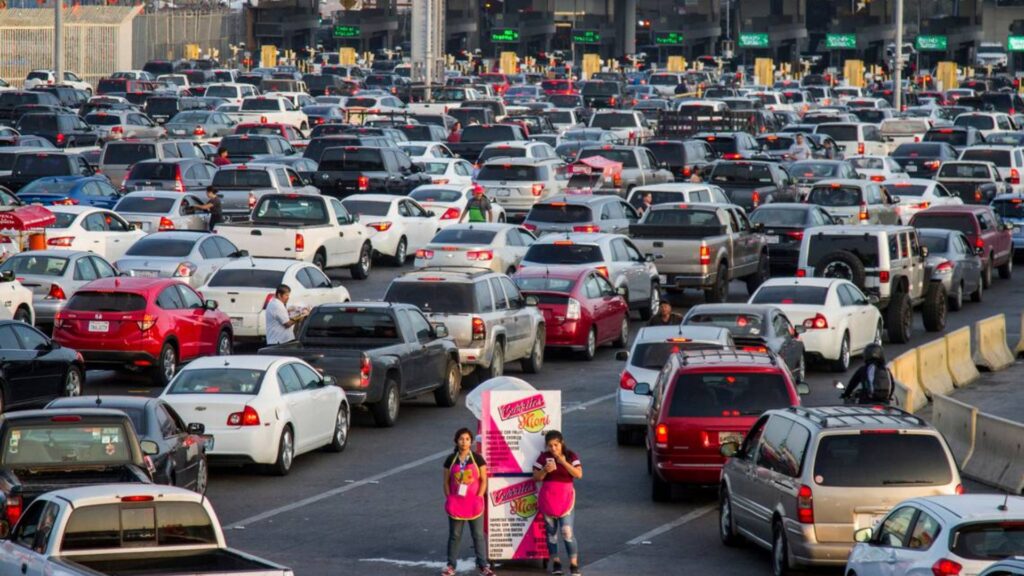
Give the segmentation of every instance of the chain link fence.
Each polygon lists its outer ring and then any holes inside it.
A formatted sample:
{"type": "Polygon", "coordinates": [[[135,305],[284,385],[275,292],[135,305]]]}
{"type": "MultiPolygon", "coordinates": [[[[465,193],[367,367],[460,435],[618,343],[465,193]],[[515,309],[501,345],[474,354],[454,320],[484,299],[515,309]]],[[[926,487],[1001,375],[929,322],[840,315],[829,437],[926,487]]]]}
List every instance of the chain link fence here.
{"type": "Polygon", "coordinates": [[[132,21],[134,39],[132,59],[133,68],[140,68],[149,60],[185,58],[185,45],[196,44],[204,57],[213,54],[213,50],[217,50],[222,61],[227,60],[231,56],[230,45],[245,43],[245,15],[238,11],[174,9],[141,14],[132,21]]]}

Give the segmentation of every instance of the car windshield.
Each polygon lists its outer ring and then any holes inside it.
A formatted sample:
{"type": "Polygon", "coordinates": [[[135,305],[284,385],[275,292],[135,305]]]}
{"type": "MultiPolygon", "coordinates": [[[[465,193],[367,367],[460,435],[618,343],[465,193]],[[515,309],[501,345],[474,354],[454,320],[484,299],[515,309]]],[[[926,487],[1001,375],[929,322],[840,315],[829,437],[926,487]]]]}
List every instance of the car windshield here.
{"type": "Polygon", "coordinates": [[[144,160],[150,159],[156,157],[156,145],[144,143],[112,143],[107,144],[104,149],[103,159],[102,164],[109,165],[132,165],[144,160]]]}
{"type": "Polygon", "coordinates": [[[421,280],[392,282],[388,289],[384,299],[388,302],[394,302],[414,305],[427,313],[460,314],[476,312],[475,299],[473,285],[468,283],[440,281],[431,277],[421,280]]]}
{"type": "Polygon", "coordinates": [[[979,130],[990,130],[996,128],[995,121],[993,118],[989,116],[968,114],[959,116],[954,121],[954,125],[957,126],[973,127],[979,130]]]}
{"type": "Polygon", "coordinates": [[[998,145],[1002,144],[1016,146],[1020,146],[1024,140],[1024,134],[1016,132],[1000,132],[996,133],[992,133],[985,137],[985,142],[989,144],[998,145]]]}
{"type": "Polygon", "coordinates": [[[671,392],[669,417],[695,417],[720,418],[724,415],[734,416],[759,415],[765,411],[792,405],[788,386],[784,377],[778,373],[741,372],[725,374],[711,373],[683,373],[677,377],[671,392]]]}
{"type": "MultiPolygon", "coordinates": [[[[456,190],[450,190],[424,187],[420,187],[410,193],[409,196],[421,203],[437,202],[444,203],[452,203],[457,202],[463,198],[463,192],[456,190]]],[[[439,164],[443,169],[439,172],[432,172],[428,170],[428,173],[435,174],[443,174],[444,170],[445,164],[439,164]]]]}
{"type": "Polygon", "coordinates": [[[3,441],[2,465],[11,468],[26,468],[38,466],[70,466],[86,464],[105,465],[130,464],[133,459],[130,432],[120,423],[112,422],[90,425],[82,423],[65,422],[59,423],[46,422],[29,425],[7,423],[3,441]]]}
{"type": "Polygon", "coordinates": [[[182,370],[169,386],[167,394],[216,394],[257,395],[265,372],[260,370],[237,368],[201,368],[190,370],[182,370]]]}
{"type": "Polygon", "coordinates": [[[713,326],[727,329],[735,337],[767,337],[765,328],[762,324],[762,317],[758,314],[715,312],[713,313],[698,313],[688,316],[685,321],[686,324],[713,326]]]}
{"type": "Polygon", "coordinates": [[[907,196],[923,196],[931,186],[902,183],[897,183],[894,184],[884,186],[891,195],[902,197],[907,196]]]}
{"type": "Polygon", "coordinates": [[[940,129],[938,130],[932,130],[926,133],[923,141],[928,142],[944,142],[954,146],[963,146],[967,144],[968,132],[963,130],[940,129]]]}
{"type": "Polygon", "coordinates": [[[505,145],[499,145],[484,149],[480,154],[478,160],[481,163],[493,158],[521,158],[526,157],[527,150],[523,147],[513,147],[505,145]]]}
{"type": "Polygon", "coordinates": [[[174,198],[170,198],[147,196],[128,196],[121,199],[114,209],[118,212],[148,213],[152,214],[166,214],[172,209],[176,201],[174,198]]]}
{"type": "Polygon", "coordinates": [[[710,178],[712,182],[723,184],[772,184],[771,170],[767,165],[744,162],[732,162],[730,163],[720,163],[715,165],[710,178]]]}
{"type": "Polygon", "coordinates": [[[754,223],[759,223],[763,224],[767,227],[778,226],[786,226],[801,227],[807,222],[807,211],[799,208],[762,208],[754,210],[750,217],[750,221],[754,223]]]}
{"type": "Polygon", "coordinates": [[[342,202],[346,209],[351,213],[358,214],[361,216],[386,216],[389,211],[391,206],[391,202],[381,201],[358,200],[348,199],[342,202]]]}
{"type": "Polygon", "coordinates": [[[37,177],[59,175],[69,175],[69,165],[68,161],[65,157],[60,155],[38,154],[20,154],[13,165],[12,176],[35,176],[37,177]]]}
{"type": "Polygon", "coordinates": [[[174,180],[178,172],[179,168],[178,164],[155,162],[141,162],[132,167],[129,174],[128,180],[174,180]]]}
{"type": "Polygon", "coordinates": [[[113,126],[122,124],[122,120],[120,116],[103,113],[93,113],[85,116],[84,120],[89,124],[93,126],[113,126]]]}
{"type": "Polygon", "coordinates": [[[807,202],[826,207],[852,207],[861,205],[862,194],[860,188],[856,187],[842,186],[835,187],[831,186],[816,186],[812,188],[807,198],[807,202]]]}
{"type": "Polygon", "coordinates": [[[1011,151],[1003,149],[983,149],[969,148],[963,152],[960,159],[971,161],[984,161],[991,162],[997,166],[1006,168],[1011,166],[1011,151]]]}
{"type": "Polygon", "coordinates": [[[955,163],[944,163],[940,169],[937,178],[979,179],[990,180],[991,176],[988,166],[979,164],[955,163]]]}
{"type": "Polygon", "coordinates": [[[593,221],[593,217],[591,209],[586,206],[568,204],[564,202],[555,202],[547,204],[537,204],[531,210],[526,219],[526,221],[548,223],[562,223],[585,222],[593,221]]]}
{"type": "Polygon", "coordinates": [[[895,431],[878,433],[827,434],[820,439],[814,463],[814,476],[816,483],[823,486],[859,487],[938,486],[948,484],[952,479],[951,463],[937,436],[927,434],[902,434],[895,431]]]}
{"type": "Polygon", "coordinates": [[[807,261],[809,266],[816,267],[822,259],[837,251],[847,251],[858,257],[867,268],[878,268],[878,239],[870,235],[845,235],[821,233],[814,233],[811,238],[807,261]]]}
{"type": "Polygon", "coordinates": [[[885,164],[882,158],[868,157],[856,157],[846,159],[854,168],[861,169],[881,170],[885,168],[885,164]]]}
{"type": "Polygon", "coordinates": [[[271,152],[269,141],[261,138],[225,138],[220,142],[220,147],[226,149],[230,156],[249,156],[267,154],[271,152]]]}
{"type": "Polygon", "coordinates": [[[276,289],[282,282],[285,272],[280,270],[265,270],[248,268],[224,269],[218,270],[208,282],[208,287],[238,287],[253,288],[276,289]]]}
{"type": "Polygon", "coordinates": [[[431,244],[448,244],[471,245],[490,245],[497,233],[496,231],[486,230],[478,230],[470,228],[455,228],[449,227],[438,232],[431,241],[431,244]]]}
{"type": "Polygon", "coordinates": [[[667,361],[671,354],[689,350],[715,350],[722,349],[721,345],[708,342],[651,342],[635,344],[630,356],[630,365],[651,370],[660,370],[667,361]]]}
{"type": "Polygon", "coordinates": [[[550,244],[534,244],[527,251],[524,260],[532,263],[543,264],[558,264],[575,265],[602,262],[604,259],[599,246],[593,245],[577,244],[570,241],[556,241],[550,244]]]}
{"type": "MultiPolygon", "coordinates": [[[[961,558],[972,560],[994,561],[1017,556],[1024,556],[1024,522],[1015,519],[1006,521],[989,521],[973,522],[959,526],[955,529],[951,541],[950,552],[961,558]]],[[[1008,571],[993,571],[991,576],[1012,574],[1008,571]]]]}
{"type": "Polygon", "coordinates": [[[563,142],[574,141],[584,142],[591,141],[601,141],[603,136],[605,133],[600,130],[571,130],[564,133],[561,138],[563,142]]]}
{"type": "Polygon", "coordinates": [[[326,203],[324,199],[311,196],[307,197],[296,195],[274,195],[261,198],[253,213],[253,221],[270,220],[276,222],[295,221],[305,223],[327,223],[326,203]]]}
{"type": "Polygon", "coordinates": [[[379,171],[387,171],[385,163],[380,150],[375,148],[343,147],[324,148],[318,170],[325,171],[351,171],[356,172],[379,171]]]}
{"type": "Polygon", "coordinates": [[[0,266],[0,272],[12,271],[16,276],[28,275],[52,276],[57,277],[62,276],[67,268],[68,258],[40,255],[22,254],[11,257],[0,266]]]}
{"type": "Polygon", "coordinates": [[[825,305],[829,288],[817,286],[779,285],[770,285],[761,287],[750,300],[750,304],[785,304],[808,305],[825,305]]]}
{"type": "Polygon", "coordinates": [[[972,214],[929,214],[926,212],[922,212],[915,215],[911,222],[914,227],[919,228],[932,228],[948,230],[956,230],[968,235],[976,235],[975,219],[972,214]]]}
{"type": "Polygon", "coordinates": [[[282,109],[281,105],[278,99],[274,98],[255,98],[243,100],[241,107],[241,111],[278,111],[282,109]]]}
{"type": "Polygon", "coordinates": [[[180,239],[174,238],[147,236],[136,241],[126,252],[126,256],[172,257],[181,257],[190,254],[197,241],[196,239],[180,239]]]}
{"type": "Polygon", "coordinates": [[[793,144],[795,140],[795,137],[783,136],[777,136],[773,135],[759,138],[758,139],[759,144],[767,150],[776,151],[787,151],[793,144]]]}
{"type": "Polygon", "coordinates": [[[585,83],[579,92],[585,96],[616,96],[620,93],[618,84],[613,82],[605,82],[594,81],[585,83]]]}

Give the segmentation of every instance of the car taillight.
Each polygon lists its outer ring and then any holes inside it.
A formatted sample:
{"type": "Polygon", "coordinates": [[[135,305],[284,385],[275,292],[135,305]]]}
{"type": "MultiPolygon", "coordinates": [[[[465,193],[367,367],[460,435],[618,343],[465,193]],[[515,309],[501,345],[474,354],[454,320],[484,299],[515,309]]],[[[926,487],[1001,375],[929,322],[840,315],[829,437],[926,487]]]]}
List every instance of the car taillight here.
{"type": "Polygon", "coordinates": [[[369,223],[366,225],[380,232],[383,232],[389,230],[393,223],[386,221],[378,222],[369,223]]]}
{"type": "Polygon", "coordinates": [[[876,182],[883,182],[885,179],[885,177],[881,175],[872,175],[870,178],[871,181],[876,182]]]}
{"type": "Polygon", "coordinates": [[[655,431],[656,443],[660,445],[664,445],[668,443],[668,428],[666,424],[658,424],[655,431]]]}
{"type": "Polygon", "coordinates": [[[865,153],[865,145],[863,142],[859,142],[858,145],[857,149],[857,153],[860,155],[864,155],[865,153]]]}
{"type": "Polygon", "coordinates": [[[262,309],[266,309],[270,302],[275,296],[275,293],[270,293],[266,295],[265,300],[263,304],[262,309]]]}
{"type": "Polygon", "coordinates": [[[55,283],[51,285],[47,295],[46,295],[45,299],[56,300],[66,300],[66,295],[61,286],[55,283]]]}
{"type": "Polygon", "coordinates": [[[637,383],[636,379],[627,371],[623,371],[623,372],[620,378],[620,389],[627,390],[631,391],[634,390],[637,383]]]}
{"type": "Polygon", "coordinates": [[[10,495],[7,499],[5,510],[5,517],[10,527],[12,527],[16,524],[22,513],[23,501],[21,496],[17,495],[10,495]]]}
{"type": "Polygon", "coordinates": [[[738,153],[725,153],[727,154],[723,154],[722,158],[726,160],[738,160],[742,159],[742,155],[738,153]]]}
{"type": "Polygon", "coordinates": [[[796,272],[796,277],[801,278],[806,277],[807,272],[803,269],[798,269],[796,272]]]}
{"type": "Polygon", "coordinates": [[[828,322],[824,315],[818,312],[813,318],[809,318],[804,320],[803,324],[805,328],[812,329],[824,329],[828,328],[828,322]]]}
{"type": "Polygon", "coordinates": [[[443,220],[457,219],[461,217],[461,213],[459,209],[452,207],[446,210],[443,214],[440,219],[443,220]]]}
{"type": "Polygon", "coordinates": [[[621,187],[622,185],[622,178],[621,173],[614,173],[612,178],[613,186],[616,187],[621,187]]]}
{"type": "Polygon", "coordinates": [[[259,415],[254,408],[248,405],[244,407],[243,411],[230,414],[227,419],[227,425],[232,426],[257,426],[261,424],[259,415]]]}
{"type": "Polygon", "coordinates": [[[74,237],[56,237],[54,238],[49,238],[47,241],[47,245],[51,246],[66,247],[70,247],[74,241],[74,237]]]}
{"type": "Polygon", "coordinates": [[[924,163],[924,166],[928,168],[933,170],[937,170],[939,168],[940,162],[936,160],[934,161],[928,161],[924,163]]]}
{"type": "Polygon", "coordinates": [[[200,125],[198,125],[194,128],[193,133],[193,135],[198,136],[205,136],[206,134],[204,127],[200,125]]]}
{"type": "Polygon", "coordinates": [[[532,232],[537,230],[537,226],[533,224],[527,223],[523,223],[522,226],[528,230],[532,232]]]}
{"type": "Polygon", "coordinates": [[[121,126],[114,126],[110,129],[110,133],[113,135],[115,134],[119,135],[123,135],[124,131],[123,127],[121,126]]]}
{"type": "Polygon", "coordinates": [[[600,232],[600,226],[592,224],[584,225],[573,226],[573,231],[576,232],[591,233],[595,233],[600,232]]]}
{"type": "Polygon", "coordinates": [[[188,262],[182,262],[176,269],[173,275],[175,277],[191,277],[196,270],[195,264],[188,262]]]}
{"type": "Polygon", "coordinates": [[[473,317],[471,321],[472,329],[472,340],[484,340],[486,337],[486,327],[484,321],[479,317],[473,317]]]}
{"type": "Polygon", "coordinates": [[[879,279],[881,283],[888,283],[890,280],[890,276],[889,271],[880,271],[879,274],[879,279]]]}
{"type": "Polygon", "coordinates": [[[567,302],[566,315],[566,320],[579,320],[581,317],[581,306],[579,301],[573,298],[569,298],[567,302]]]}
{"type": "Polygon", "coordinates": [[[942,262],[935,267],[935,272],[943,274],[949,273],[953,271],[953,263],[947,260],[942,262]]]}
{"type": "Polygon", "coordinates": [[[52,205],[66,205],[66,206],[79,204],[78,200],[71,198],[65,198],[63,199],[52,201],[52,205]]]}
{"type": "Polygon", "coordinates": [[[294,250],[296,253],[304,251],[304,236],[300,233],[296,233],[294,240],[294,250]]]}
{"type": "Polygon", "coordinates": [[[798,522],[805,524],[814,524],[813,497],[811,488],[806,485],[801,485],[798,492],[797,506],[798,518],[798,522]]]}
{"type": "Polygon", "coordinates": [[[705,266],[710,264],[710,248],[705,245],[701,245],[699,249],[699,261],[700,265],[705,266]]]}
{"type": "Polygon", "coordinates": [[[1020,178],[1019,171],[1015,168],[1011,168],[1010,172],[1009,183],[1012,184],[1020,184],[1020,178]]]}
{"type": "Polygon", "coordinates": [[[692,174],[692,168],[688,166],[686,166],[682,168],[681,173],[684,177],[690,177],[692,174]]]}
{"type": "Polygon", "coordinates": [[[862,202],[860,205],[860,210],[858,216],[859,220],[863,221],[867,221],[869,219],[869,215],[867,211],[867,204],[862,202]]]}
{"type": "Polygon", "coordinates": [[[617,102],[617,100],[615,97],[611,97],[609,101],[609,105],[612,107],[616,106],[617,102]]]}
{"type": "Polygon", "coordinates": [[[146,331],[152,328],[155,324],[156,320],[153,316],[149,315],[145,315],[141,321],[136,321],[140,331],[146,331]]]}
{"type": "Polygon", "coordinates": [[[958,563],[944,558],[937,561],[932,565],[931,570],[934,576],[958,576],[962,570],[962,566],[958,563]]]}
{"type": "Polygon", "coordinates": [[[260,123],[264,123],[264,124],[268,122],[268,119],[265,115],[260,117],[260,123]]]}
{"type": "Polygon", "coordinates": [[[369,179],[366,175],[361,175],[357,177],[357,189],[360,191],[367,191],[369,188],[369,179]]]}
{"type": "Polygon", "coordinates": [[[418,259],[424,259],[428,260],[434,258],[434,251],[426,249],[421,249],[416,251],[415,256],[418,259]]]}
{"type": "Polygon", "coordinates": [[[180,165],[175,165],[175,179],[174,190],[177,192],[185,192],[185,189],[180,165]]]}
{"type": "Polygon", "coordinates": [[[475,251],[467,251],[467,259],[473,261],[488,261],[493,260],[493,250],[477,250],[475,251]]]}
{"type": "Polygon", "coordinates": [[[917,208],[922,209],[926,209],[930,206],[930,202],[921,202],[916,205],[917,208]]]}
{"type": "Polygon", "coordinates": [[[55,139],[57,145],[63,145],[65,142],[65,135],[60,133],[57,133],[55,139]]]}
{"type": "Polygon", "coordinates": [[[250,211],[254,209],[257,201],[255,194],[253,192],[249,192],[248,197],[248,207],[250,211]]]}
{"type": "Polygon", "coordinates": [[[960,495],[964,494],[965,490],[962,484],[958,484],[955,488],[955,494],[960,495]]]}
{"type": "Polygon", "coordinates": [[[596,266],[596,271],[607,279],[608,277],[609,279],[609,270],[607,266],[596,266]]]}
{"type": "Polygon", "coordinates": [[[981,237],[977,237],[975,241],[975,247],[981,249],[985,247],[985,245],[984,241],[981,237]]]}
{"type": "Polygon", "coordinates": [[[804,231],[789,231],[784,234],[795,241],[801,241],[804,235],[804,231]]]}
{"type": "Polygon", "coordinates": [[[537,183],[533,183],[531,190],[533,196],[538,197],[542,194],[545,188],[543,184],[537,183]]]}
{"type": "Polygon", "coordinates": [[[975,190],[974,197],[976,202],[981,202],[982,200],[982,191],[979,187],[975,190]]]}
{"type": "Polygon", "coordinates": [[[175,228],[174,222],[170,219],[166,217],[161,217],[159,223],[159,230],[161,231],[174,230],[175,228]]]}
{"type": "Polygon", "coordinates": [[[368,356],[364,355],[361,358],[359,388],[367,388],[370,384],[372,364],[368,356]]]}
{"type": "Polygon", "coordinates": [[[754,191],[752,195],[752,203],[755,208],[759,206],[761,201],[760,193],[758,191],[754,191]]]}

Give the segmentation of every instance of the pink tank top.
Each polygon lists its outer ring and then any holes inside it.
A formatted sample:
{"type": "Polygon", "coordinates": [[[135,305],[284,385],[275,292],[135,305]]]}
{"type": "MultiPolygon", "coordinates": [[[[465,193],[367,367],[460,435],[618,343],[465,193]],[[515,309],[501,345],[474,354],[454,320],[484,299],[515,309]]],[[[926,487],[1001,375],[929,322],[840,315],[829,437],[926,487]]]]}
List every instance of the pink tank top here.
{"type": "Polygon", "coordinates": [[[448,473],[449,493],[445,505],[446,513],[452,518],[459,520],[471,520],[483,515],[485,500],[479,494],[481,480],[480,469],[471,452],[469,458],[465,463],[461,464],[457,456],[453,460],[448,473]],[[466,486],[461,491],[464,495],[460,495],[460,486],[466,486]]]}

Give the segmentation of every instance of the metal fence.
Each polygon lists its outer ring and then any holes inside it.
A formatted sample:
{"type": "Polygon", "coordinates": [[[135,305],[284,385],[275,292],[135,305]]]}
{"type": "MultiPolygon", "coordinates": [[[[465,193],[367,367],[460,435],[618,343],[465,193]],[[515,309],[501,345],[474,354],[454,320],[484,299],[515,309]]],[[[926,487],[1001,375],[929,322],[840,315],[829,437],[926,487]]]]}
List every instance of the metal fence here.
{"type": "Polygon", "coordinates": [[[135,18],[132,24],[134,38],[132,60],[134,68],[141,68],[147,60],[185,58],[185,45],[194,44],[198,45],[203,56],[211,55],[213,50],[219,51],[220,59],[225,61],[231,54],[230,45],[245,43],[245,20],[242,12],[208,10],[202,11],[177,9],[143,14],[135,18]]]}

